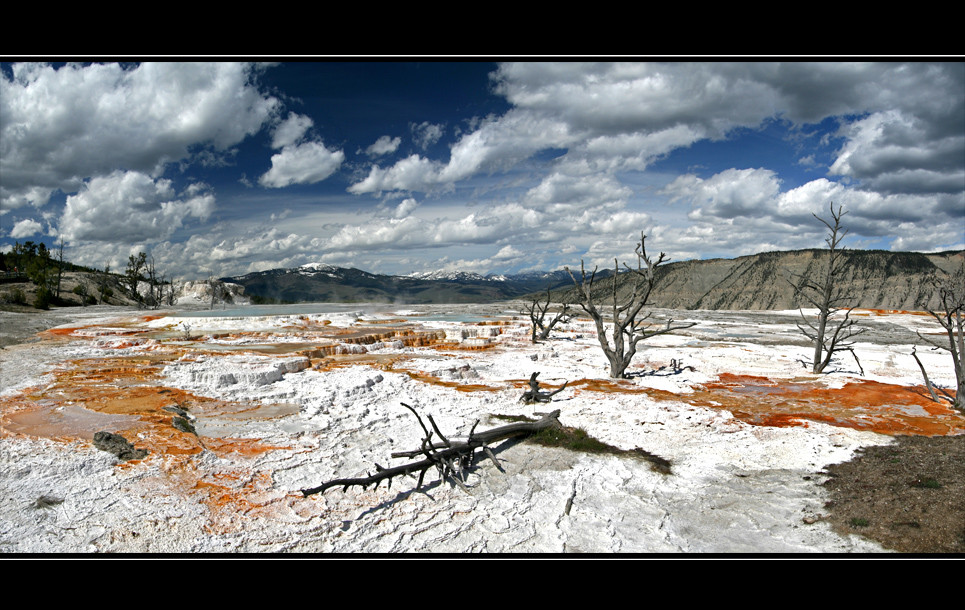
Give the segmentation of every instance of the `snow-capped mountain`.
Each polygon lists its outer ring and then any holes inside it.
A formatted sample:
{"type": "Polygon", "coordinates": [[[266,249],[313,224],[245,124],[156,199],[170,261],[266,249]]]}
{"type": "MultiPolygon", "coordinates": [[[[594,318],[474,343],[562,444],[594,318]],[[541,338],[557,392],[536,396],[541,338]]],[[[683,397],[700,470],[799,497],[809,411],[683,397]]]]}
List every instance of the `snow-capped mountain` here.
{"type": "MultiPolygon", "coordinates": [[[[253,297],[296,302],[301,301],[419,303],[447,303],[490,302],[525,297],[551,289],[555,292],[554,298],[575,298],[573,280],[565,270],[484,276],[472,272],[444,271],[416,273],[405,276],[383,275],[318,263],[312,263],[295,268],[270,270],[222,280],[245,286],[245,294],[253,297]]],[[[794,286],[784,278],[816,272],[824,266],[824,250],[800,250],[762,253],[735,258],[673,262],[660,267],[652,303],[656,306],[683,309],[795,309],[802,305],[794,286]]],[[[955,251],[932,254],[867,250],[847,250],[846,281],[855,297],[852,305],[856,307],[917,310],[936,306],[929,291],[922,291],[930,279],[952,275],[964,264],[965,252],[955,251]]],[[[611,269],[598,269],[595,275],[594,291],[612,290],[611,269]]],[[[617,282],[620,291],[632,289],[629,274],[622,274],[617,282]]]]}
{"type": "Polygon", "coordinates": [[[478,282],[507,281],[507,276],[503,275],[490,275],[484,276],[480,274],[472,272],[439,270],[428,272],[417,272],[409,274],[403,277],[426,280],[461,282],[478,282]]]}
{"type": "Polygon", "coordinates": [[[374,274],[357,269],[339,267],[322,263],[311,263],[293,268],[275,269],[224,279],[243,285],[247,294],[271,300],[284,301],[298,301],[444,303],[483,302],[511,299],[550,287],[556,288],[564,279],[570,283],[568,275],[561,271],[550,274],[524,274],[517,279],[512,275],[494,275],[484,276],[477,273],[458,271],[439,271],[415,273],[404,276],[374,274]]]}

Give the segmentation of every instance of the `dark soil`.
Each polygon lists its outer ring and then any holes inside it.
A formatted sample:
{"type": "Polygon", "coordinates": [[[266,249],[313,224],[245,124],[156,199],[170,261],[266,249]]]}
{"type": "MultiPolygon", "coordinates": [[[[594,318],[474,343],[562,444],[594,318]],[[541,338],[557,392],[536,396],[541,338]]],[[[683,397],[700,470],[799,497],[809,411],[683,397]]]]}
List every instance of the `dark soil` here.
{"type": "Polygon", "coordinates": [[[904,553],[965,553],[965,436],[939,437],[901,436],[891,445],[864,448],[852,461],[829,466],[825,471],[831,477],[824,484],[832,498],[824,507],[829,514],[826,518],[839,533],[860,535],[878,542],[888,549],[904,553]]]}

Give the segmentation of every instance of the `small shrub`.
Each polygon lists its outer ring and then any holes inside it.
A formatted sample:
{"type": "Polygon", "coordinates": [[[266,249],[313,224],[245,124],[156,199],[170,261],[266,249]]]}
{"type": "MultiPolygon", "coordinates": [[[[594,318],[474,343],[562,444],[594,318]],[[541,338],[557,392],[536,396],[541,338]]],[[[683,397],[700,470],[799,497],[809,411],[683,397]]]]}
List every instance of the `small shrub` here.
{"type": "Polygon", "coordinates": [[[867,519],[855,517],[850,520],[849,522],[852,527],[864,527],[868,526],[870,522],[867,519]]]}
{"type": "Polygon", "coordinates": [[[52,292],[45,286],[41,286],[38,290],[34,299],[33,306],[38,309],[48,310],[53,298],[52,292]]]}
{"type": "Polygon", "coordinates": [[[11,290],[7,295],[7,300],[11,303],[19,305],[26,305],[27,303],[26,295],[22,289],[18,287],[11,290]]]}
{"type": "MultiPolygon", "coordinates": [[[[579,452],[601,454],[608,454],[632,457],[648,461],[653,471],[666,475],[672,474],[671,461],[651,453],[639,447],[632,450],[623,450],[593,438],[583,428],[574,428],[563,426],[545,428],[529,436],[529,440],[538,444],[549,447],[557,447],[579,452]]],[[[527,417],[521,416],[500,415],[495,417],[511,421],[533,421],[527,417]]]]}
{"type": "Polygon", "coordinates": [[[935,479],[931,478],[926,478],[922,479],[918,479],[914,484],[915,487],[931,489],[938,489],[942,488],[942,484],[935,479]]]}

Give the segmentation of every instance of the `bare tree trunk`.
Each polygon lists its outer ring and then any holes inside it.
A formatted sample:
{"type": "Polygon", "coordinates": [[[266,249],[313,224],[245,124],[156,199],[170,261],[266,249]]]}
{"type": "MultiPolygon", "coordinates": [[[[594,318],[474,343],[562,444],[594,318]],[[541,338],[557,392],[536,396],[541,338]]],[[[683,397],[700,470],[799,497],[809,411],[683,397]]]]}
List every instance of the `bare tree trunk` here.
{"type": "MultiPolygon", "coordinates": [[[[935,281],[941,310],[928,310],[929,314],[936,319],[946,332],[947,344],[941,344],[918,333],[919,337],[926,342],[950,353],[956,380],[956,395],[954,399],[950,399],[954,406],[965,411],[965,264],[952,276],[942,281],[935,281]]],[[[927,376],[919,360],[919,365],[927,382],[927,376]]]]}
{"type": "Polygon", "coordinates": [[[58,269],[57,274],[56,297],[58,300],[60,297],[64,263],[64,243],[63,238],[61,238],[58,253],[58,269]]]}
{"type": "Polygon", "coordinates": [[[643,307],[647,304],[656,280],[655,272],[658,266],[668,259],[662,251],[655,262],[645,252],[645,235],[641,234],[641,239],[635,250],[638,259],[636,270],[625,265],[633,282],[631,296],[621,299],[618,295],[619,264],[616,259],[611,291],[612,307],[610,318],[612,327],[612,344],[607,332],[603,316],[595,305],[592,290],[596,268],[588,279],[581,260],[581,281],[577,280],[567,266],[566,270],[579,292],[581,308],[594,320],[601,348],[609,362],[611,378],[622,378],[626,376],[626,371],[637,351],[637,347],[640,342],[655,336],[694,326],[695,323],[673,325],[673,320],[668,320],[664,328],[653,329],[644,324],[651,314],[638,318],[643,307]]]}
{"type": "Polygon", "coordinates": [[[569,304],[563,303],[562,310],[557,313],[549,322],[545,322],[545,318],[550,306],[551,294],[551,289],[547,287],[545,303],[540,303],[539,299],[535,298],[524,310],[529,316],[532,324],[531,335],[531,342],[534,343],[548,339],[553,328],[559,323],[567,323],[572,317],[569,313],[569,304]]]}
{"type": "Polygon", "coordinates": [[[796,292],[818,310],[817,320],[813,323],[800,311],[804,325],[798,324],[799,330],[813,343],[812,372],[816,374],[824,372],[837,352],[850,351],[861,369],[860,364],[849,340],[866,331],[855,327],[856,322],[850,318],[851,308],[844,305],[853,299],[847,288],[841,285],[841,277],[846,261],[840,244],[848,231],[841,226],[841,219],[845,213],[840,206],[836,212],[832,202],[830,206],[832,222],[813,215],[828,228],[829,233],[825,241],[828,246],[828,262],[823,278],[818,282],[805,275],[796,275],[798,283],[795,287],[796,292]],[[839,321],[831,320],[838,311],[844,311],[844,317],[839,321]]]}

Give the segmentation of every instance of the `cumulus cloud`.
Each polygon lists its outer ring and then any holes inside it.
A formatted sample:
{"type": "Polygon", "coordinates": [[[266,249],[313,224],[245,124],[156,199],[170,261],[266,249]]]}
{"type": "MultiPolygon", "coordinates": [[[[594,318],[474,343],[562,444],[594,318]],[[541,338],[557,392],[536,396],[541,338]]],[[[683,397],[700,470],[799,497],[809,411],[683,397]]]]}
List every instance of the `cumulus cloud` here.
{"type": "Polygon", "coordinates": [[[824,178],[815,179],[795,188],[781,190],[781,183],[774,171],[761,169],[731,169],[703,179],[691,174],[679,176],[660,192],[672,202],[692,207],[688,217],[694,223],[677,232],[664,231],[665,239],[674,248],[694,253],[719,252],[746,254],[769,250],[822,247],[826,229],[813,216],[828,218],[830,203],[843,207],[847,213],[844,223],[852,238],[902,237],[893,241],[892,246],[926,243],[930,233],[931,249],[942,243],[951,248],[962,242],[961,198],[957,209],[946,205],[947,200],[930,195],[889,194],[847,186],[824,178]]]}
{"type": "Polygon", "coordinates": [[[60,234],[69,240],[78,240],[125,243],[130,244],[167,239],[191,217],[204,220],[214,211],[215,199],[201,183],[193,185],[182,193],[176,193],[170,180],[162,179],[156,180],[141,172],[116,171],[107,176],[91,178],[78,193],[67,197],[65,209],[60,220],[60,234]]]}
{"type": "Polygon", "coordinates": [[[756,129],[777,118],[800,125],[818,122],[828,117],[842,117],[843,126],[839,136],[846,141],[831,169],[832,174],[860,178],[867,187],[890,192],[956,192],[961,190],[961,159],[965,151],[960,90],[965,84],[965,72],[960,64],[815,63],[786,63],[551,63],[524,62],[502,64],[492,76],[496,91],[514,106],[505,115],[483,119],[452,145],[448,161],[413,155],[388,168],[372,167],[367,177],[349,188],[354,194],[389,190],[432,191],[485,172],[501,171],[521,163],[539,151],[554,148],[566,150],[557,167],[590,168],[598,172],[642,170],[669,153],[702,140],[721,140],[737,128],[756,129]],[[868,115],[851,124],[843,117],[868,115]]]}
{"type": "Polygon", "coordinates": [[[419,204],[414,198],[406,198],[394,209],[394,216],[397,218],[403,218],[410,215],[419,204]]]}
{"type": "Polygon", "coordinates": [[[309,117],[294,113],[290,113],[287,119],[279,124],[274,130],[272,141],[272,148],[279,149],[296,144],[303,138],[305,134],[313,125],[313,121],[309,117]]]}
{"type": "Polygon", "coordinates": [[[296,184],[311,184],[324,180],[338,170],[345,157],[341,150],[329,150],[321,142],[308,142],[295,146],[287,146],[279,153],[272,155],[271,159],[272,165],[271,169],[259,178],[259,183],[266,187],[280,188],[296,184]]]}
{"type": "Polygon", "coordinates": [[[585,209],[601,210],[624,205],[632,195],[632,190],[621,183],[611,175],[599,173],[589,173],[581,175],[570,173],[554,172],[543,179],[540,184],[527,191],[522,202],[528,207],[541,210],[552,216],[576,214],[585,209]]]}
{"type": "Polygon", "coordinates": [[[305,135],[314,123],[309,117],[291,112],[288,117],[276,127],[273,133],[272,147],[281,151],[271,156],[271,168],[259,177],[259,184],[269,188],[281,188],[297,184],[312,184],[325,180],[337,171],[345,159],[345,153],[340,150],[330,150],[319,140],[304,141],[305,135]]]}
{"type": "Polygon", "coordinates": [[[694,219],[705,217],[730,218],[741,216],[759,216],[776,203],[780,187],[780,180],[774,171],[763,169],[728,169],[707,179],[702,179],[692,174],[680,176],[664,188],[662,192],[670,196],[672,202],[685,199],[695,208],[689,215],[694,219]]]}
{"type": "Polygon", "coordinates": [[[349,192],[357,194],[397,190],[402,191],[428,191],[449,187],[458,181],[469,178],[482,171],[507,170],[542,149],[567,145],[571,140],[564,124],[518,113],[511,112],[498,120],[487,120],[476,130],[462,136],[450,149],[450,157],[447,162],[437,161],[415,154],[399,161],[389,168],[372,167],[367,177],[349,188],[349,192]]]}
{"type": "Polygon", "coordinates": [[[15,223],[10,233],[10,238],[18,239],[32,236],[39,233],[42,229],[42,225],[34,219],[24,219],[15,223]]]}
{"type": "Polygon", "coordinates": [[[256,67],[246,63],[178,63],[148,62],[129,68],[118,64],[68,65],[56,69],[46,64],[29,63],[12,65],[11,76],[0,75],[0,170],[3,174],[3,207],[44,206],[53,191],[75,192],[88,177],[108,175],[119,167],[157,176],[168,163],[189,158],[198,147],[224,151],[260,130],[280,105],[277,99],[262,94],[252,83],[256,67]]]}
{"type": "Polygon", "coordinates": [[[920,119],[893,110],[874,114],[843,127],[842,133],[848,138],[830,169],[830,174],[858,178],[868,188],[888,192],[918,193],[923,192],[960,192],[965,181],[965,167],[961,164],[965,156],[965,132],[929,134],[929,126],[920,119]]]}
{"type": "Polygon", "coordinates": [[[366,149],[366,154],[372,157],[393,153],[397,150],[401,143],[401,138],[397,137],[393,138],[387,135],[384,135],[366,149]]]}
{"type": "Polygon", "coordinates": [[[398,162],[393,166],[387,169],[383,169],[378,166],[373,166],[365,179],[349,187],[348,191],[355,194],[372,193],[379,193],[383,191],[418,189],[427,190],[439,183],[439,165],[414,154],[398,162]]]}

